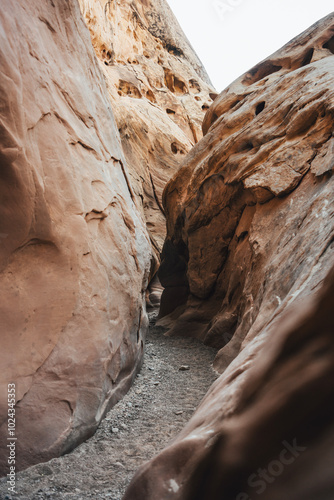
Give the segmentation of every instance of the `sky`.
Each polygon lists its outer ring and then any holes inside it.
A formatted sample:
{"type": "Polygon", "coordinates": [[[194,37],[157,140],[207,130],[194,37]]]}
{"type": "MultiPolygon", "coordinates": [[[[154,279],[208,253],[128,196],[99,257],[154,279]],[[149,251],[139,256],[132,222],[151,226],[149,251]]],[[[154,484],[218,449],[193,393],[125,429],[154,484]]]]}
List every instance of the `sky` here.
{"type": "Polygon", "coordinates": [[[205,67],[216,90],[220,92],[242,74],[280,48],[286,43],[323,17],[334,11],[333,0],[167,0],[182,28],[205,67]]]}

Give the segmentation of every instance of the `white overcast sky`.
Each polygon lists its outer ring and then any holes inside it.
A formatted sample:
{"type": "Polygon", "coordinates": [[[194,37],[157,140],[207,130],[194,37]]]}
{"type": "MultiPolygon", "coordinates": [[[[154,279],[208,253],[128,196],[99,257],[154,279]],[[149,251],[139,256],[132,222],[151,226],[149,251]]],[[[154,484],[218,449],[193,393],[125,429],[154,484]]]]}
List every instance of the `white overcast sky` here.
{"type": "Polygon", "coordinates": [[[334,11],[334,5],[332,0],[167,0],[185,33],[204,65],[217,91],[221,91],[238,77],[260,61],[270,55],[307,28],[323,17],[334,11]]]}

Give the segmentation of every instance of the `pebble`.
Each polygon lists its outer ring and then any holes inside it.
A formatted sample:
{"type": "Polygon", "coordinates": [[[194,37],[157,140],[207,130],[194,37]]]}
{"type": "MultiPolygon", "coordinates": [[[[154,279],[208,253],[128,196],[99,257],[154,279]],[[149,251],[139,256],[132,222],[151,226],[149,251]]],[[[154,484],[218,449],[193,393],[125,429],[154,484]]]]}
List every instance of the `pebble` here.
{"type": "Polygon", "coordinates": [[[115,434],[119,432],[119,429],[116,427],[114,427],[111,429],[112,433],[116,433],[115,434]]]}
{"type": "Polygon", "coordinates": [[[156,386],[160,384],[161,383],[157,381],[152,384],[156,386]]]}
{"type": "Polygon", "coordinates": [[[180,371],[185,371],[190,370],[190,366],[186,365],[184,365],[180,367],[179,370],[180,371]]]}
{"type": "Polygon", "coordinates": [[[175,415],[179,415],[183,414],[183,411],[179,410],[181,411],[174,411],[175,415]]]}

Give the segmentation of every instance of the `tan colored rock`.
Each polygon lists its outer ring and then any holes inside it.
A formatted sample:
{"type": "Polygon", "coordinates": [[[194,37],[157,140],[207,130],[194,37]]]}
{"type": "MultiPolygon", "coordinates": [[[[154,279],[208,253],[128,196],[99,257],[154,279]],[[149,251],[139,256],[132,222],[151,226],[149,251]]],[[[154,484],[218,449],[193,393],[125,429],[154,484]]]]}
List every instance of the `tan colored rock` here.
{"type": "Polygon", "coordinates": [[[17,470],[68,451],[93,433],[104,414],[127,390],[141,361],[147,320],[145,309],[145,292],[150,266],[150,246],[144,223],[131,187],[119,135],[113,116],[104,80],[77,2],[73,0],[50,2],[12,2],[3,0],[0,13],[1,93],[0,127],[1,193],[0,295],[1,299],[1,445],[0,458],[1,472],[7,473],[7,383],[16,383],[16,402],[17,470]]]}
{"type": "Polygon", "coordinates": [[[170,327],[169,333],[194,336],[220,349],[214,366],[223,373],[213,386],[186,428],[167,448],[138,471],[123,500],[147,499],[210,500],[249,500],[258,495],[262,480],[262,497],[267,500],[290,498],[297,500],[331,500],[334,488],[331,465],[334,457],[333,353],[334,261],[333,149],[334,69],[333,46],[334,16],[330,15],[315,25],[237,80],[216,99],[205,117],[203,128],[206,135],[190,152],[178,173],[167,186],[163,195],[168,227],[160,275],[164,290],[161,310],[162,322],[170,327]],[[290,464],[276,463],[283,455],[290,460],[290,464]],[[264,479],[261,470],[269,471],[269,479],[264,479]]]}
{"type": "Polygon", "coordinates": [[[219,348],[229,343],[217,358],[216,367],[223,370],[236,355],[242,346],[253,338],[300,294],[308,294],[324,277],[333,263],[328,256],[333,231],[331,195],[332,190],[333,142],[332,138],[334,97],[332,70],[334,59],[327,45],[332,36],[332,15],[295,39],[282,49],[237,80],[216,98],[202,124],[206,135],[187,157],[180,171],[166,187],[164,199],[168,222],[168,233],[160,275],[166,289],[163,296],[162,314],[172,312],[178,289],[183,306],[173,313],[174,322],[163,321],[171,326],[171,333],[193,332],[204,341],[219,348]],[[169,305],[169,295],[173,296],[173,304],[169,305]]]}
{"type": "Polygon", "coordinates": [[[92,42],[105,76],[115,117],[121,136],[124,152],[129,166],[131,181],[144,213],[155,256],[155,264],[152,264],[152,276],[156,270],[165,235],[165,218],[162,203],[162,192],[167,182],[177,171],[184,156],[202,136],[202,123],[205,113],[212,101],[210,94],[213,88],[205,71],[182,31],[165,0],[111,0],[79,0],[84,17],[91,34],[92,42]]]}

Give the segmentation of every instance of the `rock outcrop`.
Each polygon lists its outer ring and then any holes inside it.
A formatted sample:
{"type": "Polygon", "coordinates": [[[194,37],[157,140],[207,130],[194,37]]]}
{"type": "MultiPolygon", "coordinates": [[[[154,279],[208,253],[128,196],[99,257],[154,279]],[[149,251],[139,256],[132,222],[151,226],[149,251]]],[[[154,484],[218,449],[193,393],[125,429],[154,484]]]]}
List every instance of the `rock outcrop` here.
{"type": "Polygon", "coordinates": [[[1,472],[7,473],[7,383],[16,383],[16,405],[17,469],[64,453],[93,433],[107,409],[124,394],[141,362],[147,319],[145,308],[145,291],[150,270],[151,248],[148,234],[131,185],[119,135],[113,116],[105,83],[77,2],[73,0],[31,2],[3,0],[0,13],[1,97],[0,119],[1,195],[0,297],[1,301],[1,472]]]}
{"type": "Polygon", "coordinates": [[[205,70],[192,49],[165,0],[126,0],[121,2],[114,0],[79,0],[84,18],[91,34],[92,43],[105,76],[112,106],[120,133],[125,156],[127,160],[134,192],[139,199],[151,239],[155,261],[152,265],[152,277],[157,269],[166,231],[165,215],[162,205],[162,192],[167,182],[177,171],[185,155],[202,136],[201,127],[205,113],[212,102],[210,95],[213,89],[205,70]]]}
{"type": "Polygon", "coordinates": [[[220,349],[215,362],[215,368],[223,373],[214,385],[185,429],[167,449],[139,470],[128,490],[125,499],[249,500],[261,492],[263,499],[329,500],[333,497],[334,484],[329,464],[333,462],[334,364],[333,339],[334,323],[331,311],[334,306],[334,219],[333,189],[334,145],[333,132],[334,110],[334,15],[330,15],[315,25],[237,80],[217,98],[207,113],[203,125],[205,136],[190,152],[178,173],[167,186],[163,196],[168,228],[160,274],[161,281],[165,288],[162,301],[161,322],[170,327],[169,333],[193,336],[220,349]]]}
{"type": "Polygon", "coordinates": [[[164,199],[168,222],[168,232],[160,275],[162,283],[165,287],[161,315],[172,313],[171,332],[194,335],[219,349],[228,344],[217,358],[216,367],[221,370],[237,355],[243,342],[253,338],[299,296],[309,294],[326,275],[332,264],[331,258],[333,229],[331,195],[332,190],[334,89],[332,72],[334,61],[332,54],[333,20],[331,16],[297,38],[236,81],[216,99],[205,117],[203,128],[206,135],[187,157],[180,171],[166,187],[164,199]]]}

